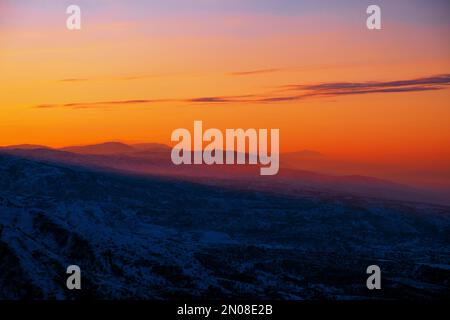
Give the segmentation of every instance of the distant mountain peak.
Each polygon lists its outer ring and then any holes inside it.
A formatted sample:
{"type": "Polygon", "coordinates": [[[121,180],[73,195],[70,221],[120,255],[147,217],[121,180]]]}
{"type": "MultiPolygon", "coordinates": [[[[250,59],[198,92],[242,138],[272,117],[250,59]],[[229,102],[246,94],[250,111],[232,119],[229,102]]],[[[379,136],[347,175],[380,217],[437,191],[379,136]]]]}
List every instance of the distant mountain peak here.
{"type": "Polygon", "coordinates": [[[19,144],[17,145],[12,145],[0,147],[0,149],[19,149],[26,150],[43,149],[51,149],[48,147],[43,145],[27,144],[19,144]]]}
{"type": "Polygon", "coordinates": [[[71,146],[59,149],[61,150],[70,152],[75,153],[85,154],[98,155],[102,154],[103,155],[107,155],[124,153],[133,152],[137,150],[129,145],[125,144],[121,142],[117,142],[111,141],[113,142],[106,142],[98,144],[89,145],[81,146],[71,146]]]}
{"type": "Polygon", "coordinates": [[[132,147],[139,150],[140,151],[165,151],[170,149],[171,147],[167,145],[159,143],[140,143],[136,144],[132,144],[132,147]]]}

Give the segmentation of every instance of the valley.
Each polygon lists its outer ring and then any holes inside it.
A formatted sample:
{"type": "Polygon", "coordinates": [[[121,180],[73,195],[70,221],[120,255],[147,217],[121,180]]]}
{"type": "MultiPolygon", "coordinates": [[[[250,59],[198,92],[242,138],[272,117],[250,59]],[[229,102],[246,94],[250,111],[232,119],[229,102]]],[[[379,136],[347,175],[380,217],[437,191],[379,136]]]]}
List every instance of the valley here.
{"type": "Polygon", "coordinates": [[[237,298],[268,299],[426,299],[447,297],[449,293],[448,263],[450,259],[450,208],[446,206],[392,201],[309,191],[277,195],[258,190],[206,185],[192,182],[97,171],[72,165],[51,163],[2,154],[0,160],[0,249],[2,256],[0,267],[0,296],[5,299],[88,299],[93,298],[110,299],[237,298]],[[72,264],[80,265],[83,276],[83,289],[77,293],[65,289],[65,268],[72,264]],[[367,265],[379,264],[383,273],[383,290],[379,292],[368,291],[365,286],[367,265]]]}

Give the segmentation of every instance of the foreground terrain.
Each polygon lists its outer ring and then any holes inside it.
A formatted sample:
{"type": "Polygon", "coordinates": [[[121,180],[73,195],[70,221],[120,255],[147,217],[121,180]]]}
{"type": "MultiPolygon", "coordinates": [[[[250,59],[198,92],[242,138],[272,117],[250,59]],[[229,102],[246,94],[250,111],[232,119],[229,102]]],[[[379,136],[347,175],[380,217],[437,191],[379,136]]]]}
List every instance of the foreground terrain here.
{"type": "Polygon", "coordinates": [[[213,186],[167,178],[143,177],[92,170],[72,165],[50,163],[0,153],[0,299],[62,299],[85,298],[120,299],[222,298],[277,299],[427,299],[448,297],[450,293],[450,207],[436,205],[405,202],[304,190],[295,193],[277,194],[228,186],[213,186]],[[82,291],[70,291],[65,288],[67,265],[78,264],[82,271],[82,291]],[[366,267],[374,263],[382,268],[382,291],[369,291],[366,287],[366,267]]]}

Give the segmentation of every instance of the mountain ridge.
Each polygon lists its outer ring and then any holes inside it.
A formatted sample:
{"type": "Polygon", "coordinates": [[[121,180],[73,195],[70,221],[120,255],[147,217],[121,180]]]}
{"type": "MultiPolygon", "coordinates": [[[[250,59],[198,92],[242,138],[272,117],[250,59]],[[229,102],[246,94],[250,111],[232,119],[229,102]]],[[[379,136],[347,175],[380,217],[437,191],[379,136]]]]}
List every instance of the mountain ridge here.
{"type": "MultiPolygon", "coordinates": [[[[280,172],[277,176],[262,178],[256,173],[257,167],[248,165],[211,166],[204,165],[190,166],[174,166],[170,159],[170,150],[157,145],[155,151],[149,150],[139,151],[126,147],[127,152],[108,154],[99,154],[95,152],[91,154],[83,154],[71,152],[66,149],[0,149],[1,152],[48,161],[52,161],[89,167],[144,175],[165,176],[211,184],[221,184],[229,185],[234,183],[238,186],[246,185],[259,190],[271,190],[285,192],[295,192],[292,190],[310,189],[341,192],[345,193],[403,200],[413,199],[419,201],[446,204],[450,204],[447,198],[427,191],[383,179],[357,175],[344,175],[340,176],[323,174],[304,170],[285,168],[281,166],[280,172]]],[[[111,150],[109,144],[106,149],[111,150]]],[[[116,152],[116,145],[112,145],[116,152]]]]}

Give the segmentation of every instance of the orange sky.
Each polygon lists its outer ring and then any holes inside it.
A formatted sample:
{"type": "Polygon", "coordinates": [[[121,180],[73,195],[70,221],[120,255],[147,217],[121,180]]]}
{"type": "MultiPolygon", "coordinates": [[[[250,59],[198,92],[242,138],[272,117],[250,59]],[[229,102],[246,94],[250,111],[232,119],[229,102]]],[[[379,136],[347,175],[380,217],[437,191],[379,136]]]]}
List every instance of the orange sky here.
{"type": "Polygon", "coordinates": [[[0,145],[29,143],[60,146],[116,140],[127,142],[158,142],[170,144],[170,133],[178,127],[191,128],[194,120],[203,120],[205,127],[228,128],[280,128],[282,151],[313,149],[332,156],[358,161],[401,162],[446,167],[450,161],[450,91],[447,83],[436,86],[433,82],[419,85],[434,90],[409,90],[400,93],[396,84],[394,92],[321,94],[317,89],[302,91],[313,95],[287,101],[278,99],[300,93],[287,90],[286,85],[310,85],[349,82],[355,83],[378,82],[385,88],[388,81],[408,81],[450,73],[450,51],[448,25],[419,23],[394,18],[387,14],[381,31],[370,31],[365,28],[365,11],[350,10],[347,17],[325,9],[300,16],[269,11],[200,14],[180,12],[176,15],[168,14],[147,18],[134,15],[132,8],[122,17],[120,5],[104,8],[85,8],[82,31],[67,31],[63,4],[40,11],[5,0],[2,4],[0,16],[9,17],[0,26],[0,145]],[[220,103],[210,98],[221,98],[220,103]]]}

